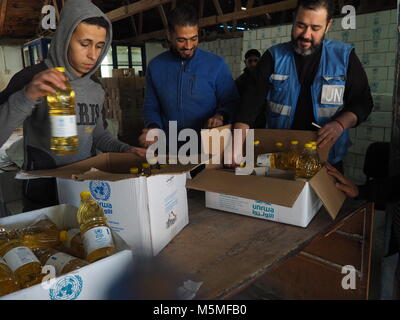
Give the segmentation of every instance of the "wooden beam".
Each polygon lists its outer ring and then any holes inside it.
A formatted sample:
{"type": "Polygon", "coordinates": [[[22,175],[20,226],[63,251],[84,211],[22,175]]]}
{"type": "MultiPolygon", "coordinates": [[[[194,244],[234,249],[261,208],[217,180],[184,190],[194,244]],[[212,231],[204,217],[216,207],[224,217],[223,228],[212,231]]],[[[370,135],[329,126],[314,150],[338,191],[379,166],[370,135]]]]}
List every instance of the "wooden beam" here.
{"type": "MultiPolygon", "coordinates": [[[[257,7],[247,10],[241,10],[240,12],[236,12],[225,14],[221,16],[212,16],[200,19],[199,27],[205,27],[228,22],[237,19],[237,20],[261,15],[266,13],[270,13],[288,10],[295,8],[297,4],[297,0],[286,0],[275,3],[261,6],[257,7]]],[[[135,37],[127,39],[127,41],[143,41],[156,38],[159,38],[166,34],[164,30],[160,30],[153,32],[144,34],[139,37],[135,37]]]]}
{"type": "Polygon", "coordinates": [[[0,35],[2,34],[4,30],[6,17],[7,5],[8,0],[0,0],[1,4],[0,2],[0,35]]]}
{"type": "Polygon", "coordinates": [[[215,24],[223,23],[237,19],[252,18],[250,17],[258,16],[263,14],[276,12],[288,10],[295,8],[297,4],[297,0],[286,0],[275,3],[257,7],[247,10],[241,10],[240,12],[236,12],[225,14],[222,16],[211,17],[205,18],[200,20],[200,27],[209,26],[212,20],[215,19],[215,24]]]}
{"type": "Polygon", "coordinates": [[[171,9],[174,9],[176,6],[176,2],[178,1],[174,0],[172,2],[171,9]]]}
{"type": "Polygon", "coordinates": [[[204,0],[199,0],[198,5],[198,9],[199,9],[198,13],[199,19],[203,17],[204,13],[204,0]]]}
{"type": "Polygon", "coordinates": [[[158,5],[158,9],[163,23],[165,29],[168,29],[168,22],[164,9],[162,5],[160,5],[159,7],[158,5]]]}
{"type": "Polygon", "coordinates": [[[139,24],[138,31],[138,35],[141,35],[143,30],[143,12],[139,13],[139,24]]]}
{"type": "MultiPolygon", "coordinates": [[[[224,15],[220,5],[219,0],[213,0],[213,2],[218,14],[218,16],[222,16],[224,15]]],[[[227,32],[228,30],[227,26],[224,22],[223,27],[224,25],[224,31],[227,32]]]]}
{"type": "MultiPolygon", "coordinates": [[[[235,0],[234,5],[234,12],[237,12],[241,11],[241,0],[235,0]]],[[[237,25],[237,21],[239,20],[235,20],[234,19],[233,24],[234,29],[236,29],[237,25]]]]}
{"type": "Polygon", "coordinates": [[[254,4],[254,0],[248,0],[247,3],[247,7],[246,8],[247,10],[253,8],[254,4]]]}
{"type": "Polygon", "coordinates": [[[152,9],[159,6],[160,5],[168,3],[172,1],[173,0],[140,0],[140,1],[133,3],[132,4],[123,6],[114,10],[108,12],[107,15],[109,19],[113,22],[115,22],[136,14],[142,12],[152,9]]]}

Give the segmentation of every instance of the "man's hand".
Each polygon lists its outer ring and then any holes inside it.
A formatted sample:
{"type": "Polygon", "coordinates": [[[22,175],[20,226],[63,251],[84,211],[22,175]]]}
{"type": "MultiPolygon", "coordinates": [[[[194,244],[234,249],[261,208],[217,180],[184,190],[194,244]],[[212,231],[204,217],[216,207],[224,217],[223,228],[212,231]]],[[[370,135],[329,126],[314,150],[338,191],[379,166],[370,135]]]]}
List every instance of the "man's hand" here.
{"type": "Polygon", "coordinates": [[[134,147],[129,149],[125,152],[130,153],[132,153],[140,157],[145,158],[146,156],[147,149],[143,148],[140,148],[134,147]]]}
{"type": "Polygon", "coordinates": [[[159,140],[158,139],[156,136],[155,139],[152,141],[150,141],[146,140],[147,133],[151,130],[153,130],[150,128],[146,128],[142,130],[142,134],[140,135],[138,139],[140,146],[147,148],[159,140]]]}
{"type": "Polygon", "coordinates": [[[319,148],[321,148],[328,144],[333,145],[342,134],[344,130],[344,129],[338,121],[333,121],[328,123],[324,126],[318,131],[318,136],[317,143],[319,148]]]}
{"type": "Polygon", "coordinates": [[[57,88],[62,90],[66,90],[65,82],[67,79],[64,73],[60,72],[55,69],[48,69],[35,75],[30,83],[26,86],[25,93],[28,98],[35,101],[42,97],[52,94],[56,93],[57,88]]]}
{"type": "Polygon", "coordinates": [[[233,144],[232,149],[228,148],[227,153],[227,157],[231,158],[231,164],[225,164],[226,167],[233,168],[239,165],[243,160],[243,156],[242,152],[243,148],[243,145],[246,139],[247,130],[250,128],[247,124],[238,122],[234,124],[234,129],[238,129],[242,131],[242,133],[241,137],[237,136],[236,136],[233,131],[233,144]]]}
{"type": "Polygon", "coordinates": [[[348,197],[352,197],[353,198],[358,196],[359,195],[359,191],[357,186],[353,184],[350,180],[346,179],[339,171],[332,166],[330,164],[326,163],[327,172],[332,176],[337,179],[336,187],[340,190],[344,192],[348,197]]]}
{"type": "Polygon", "coordinates": [[[224,122],[224,120],[223,116],[219,114],[215,114],[214,116],[209,119],[208,118],[207,124],[207,128],[209,129],[217,127],[222,126],[224,122]]]}

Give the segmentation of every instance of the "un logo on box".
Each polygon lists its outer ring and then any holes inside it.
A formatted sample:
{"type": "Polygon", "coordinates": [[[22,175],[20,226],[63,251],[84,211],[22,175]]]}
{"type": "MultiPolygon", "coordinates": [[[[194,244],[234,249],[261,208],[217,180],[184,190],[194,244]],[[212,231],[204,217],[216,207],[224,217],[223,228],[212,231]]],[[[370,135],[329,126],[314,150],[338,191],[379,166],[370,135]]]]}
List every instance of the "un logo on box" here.
{"type": "Polygon", "coordinates": [[[90,191],[94,199],[97,200],[107,201],[110,197],[111,193],[111,188],[109,184],[109,183],[101,181],[91,181],[89,185],[90,191]]]}
{"type": "Polygon", "coordinates": [[[83,282],[82,278],[78,275],[71,276],[66,276],[61,279],[50,289],[49,294],[51,300],[74,300],[80,295],[83,286],[83,282]]]}

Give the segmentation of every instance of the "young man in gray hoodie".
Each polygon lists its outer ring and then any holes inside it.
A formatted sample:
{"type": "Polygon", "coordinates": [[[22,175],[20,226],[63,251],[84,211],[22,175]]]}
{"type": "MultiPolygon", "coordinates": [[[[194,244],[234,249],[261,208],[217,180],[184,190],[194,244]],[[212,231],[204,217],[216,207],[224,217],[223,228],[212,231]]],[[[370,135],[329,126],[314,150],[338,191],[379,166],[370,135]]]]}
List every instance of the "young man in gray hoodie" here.
{"type": "MultiPolygon", "coordinates": [[[[23,125],[24,133],[24,160],[23,169],[27,170],[50,169],[62,166],[94,156],[97,149],[103,152],[131,152],[141,156],[145,156],[146,149],[132,147],[113,138],[106,128],[106,124],[102,116],[102,110],[105,97],[105,93],[100,84],[94,76],[109,48],[112,40],[112,24],[102,11],[89,1],[85,0],[68,0],[61,13],[61,19],[51,43],[48,58],[41,64],[25,68],[14,76],[5,90],[0,93],[0,146],[4,143],[15,129],[23,125]],[[74,155],[58,156],[50,150],[51,130],[46,97],[49,93],[55,92],[54,88],[65,89],[64,78],[68,78],[76,94],[76,106],[75,106],[79,143],[79,150],[74,155]],[[53,68],[63,66],[66,70],[65,75],[53,68]]],[[[24,182],[24,198],[25,210],[38,208],[58,204],[55,179],[34,179],[24,182]]]]}

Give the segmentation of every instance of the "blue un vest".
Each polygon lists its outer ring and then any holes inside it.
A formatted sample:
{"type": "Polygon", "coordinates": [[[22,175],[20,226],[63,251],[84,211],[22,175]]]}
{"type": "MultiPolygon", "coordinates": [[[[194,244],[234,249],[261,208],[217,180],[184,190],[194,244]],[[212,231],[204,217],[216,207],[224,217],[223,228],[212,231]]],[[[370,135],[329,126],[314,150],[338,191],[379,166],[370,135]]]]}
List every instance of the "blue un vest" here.
{"type": "MultiPolygon", "coordinates": [[[[353,48],[349,45],[331,40],[324,40],[319,68],[317,72],[313,83],[311,86],[311,92],[314,116],[317,124],[322,126],[329,122],[334,115],[342,109],[343,105],[343,101],[349,58],[351,52],[353,48]]],[[[292,44],[288,42],[274,46],[269,49],[275,63],[274,70],[274,74],[268,79],[272,86],[266,97],[268,106],[267,115],[267,127],[273,129],[290,129],[293,122],[301,87],[298,79],[292,44]]],[[[351,143],[348,130],[345,130],[331,149],[328,161],[333,164],[343,160],[351,143]]]]}

